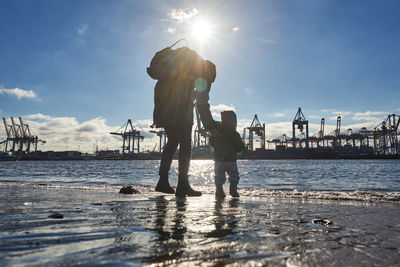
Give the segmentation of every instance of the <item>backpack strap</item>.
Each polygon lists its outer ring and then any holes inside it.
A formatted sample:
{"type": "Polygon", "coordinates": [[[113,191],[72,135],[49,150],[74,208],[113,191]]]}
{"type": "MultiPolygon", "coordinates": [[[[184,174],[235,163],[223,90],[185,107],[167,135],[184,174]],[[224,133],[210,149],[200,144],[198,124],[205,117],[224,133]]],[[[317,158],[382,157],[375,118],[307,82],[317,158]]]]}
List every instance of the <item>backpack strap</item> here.
{"type": "Polygon", "coordinates": [[[183,39],[180,39],[170,46],[169,47],[171,48],[177,44],[181,41],[185,41],[186,42],[186,46],[188,46],[188,41],[186,39],[182,38],[183,39]]]}

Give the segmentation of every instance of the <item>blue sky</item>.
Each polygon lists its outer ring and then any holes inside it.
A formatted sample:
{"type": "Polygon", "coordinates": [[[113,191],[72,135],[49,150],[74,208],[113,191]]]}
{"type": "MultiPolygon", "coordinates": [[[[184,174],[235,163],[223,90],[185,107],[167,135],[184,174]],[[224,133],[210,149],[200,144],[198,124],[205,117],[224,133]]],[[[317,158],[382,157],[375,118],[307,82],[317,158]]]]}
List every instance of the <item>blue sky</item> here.
{"type": "MultiPolygon", "coordinates": [[[[317,131],[321,117],[326,117],[328,126],[334,126],[336,116],[341,115],[344,126],[355,128],[365,126],[371,128],[384,119],[387,114],[400,114],[400,68],[399,1],[350,0],[346,1],[323,0],[239,1],[96,1],[82,0],[78,1],[2,0],[0,4],[0,115],[5,118],[22,116],[39,136],[49,141],[42,149],[49,150],[81,149],[90,151],[96,141],[104,148],[118,147],[119,141],[107,134],[111,130],[116,130],[130,117],[141,130],[147,130],[152,118],[154,81],[146,73],[146,68],[155,52],[182,38],[187,38],[190,47],[198,51],[203,58],[213,61],[217,67],[217,78],[211,90],[210,100],[215,115],[226,106],[235,109],[240,120],[239,127],[248,126],[256,112],[267,125],[267,136],[273,137],[290,131],[290,123],[300,106],[311,123],[312,132],[317,131]],[[210,34],[206,36],[192,30],[197,21],[205,21],[210,27],[210,34]]],[[[152,147],[155,140],[147,134],[148,146],[152,147]]],[[[5,138],[4,129],[0,128],[0,139],[5,138]]]]}

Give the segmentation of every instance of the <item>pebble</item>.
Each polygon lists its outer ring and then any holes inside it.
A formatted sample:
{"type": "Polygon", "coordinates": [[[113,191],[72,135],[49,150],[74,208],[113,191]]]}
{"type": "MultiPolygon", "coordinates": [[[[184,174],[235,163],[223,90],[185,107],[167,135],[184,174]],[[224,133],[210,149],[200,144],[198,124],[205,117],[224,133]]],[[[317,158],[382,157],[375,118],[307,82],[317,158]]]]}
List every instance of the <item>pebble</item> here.
{"type": "Polygon", "coordinates": [[[48,216],[50,218],[56,219],[60,219],[64,218],[64,215],[59,213],[54,213],[48,216]]]}
{"type": "Polygon", "coordinates": [[[134,188],[135,187],[131,184],[129,185],[125,185],[120,189],[119,193],[126,194],[139,194],[140,192],[134,188]]]}

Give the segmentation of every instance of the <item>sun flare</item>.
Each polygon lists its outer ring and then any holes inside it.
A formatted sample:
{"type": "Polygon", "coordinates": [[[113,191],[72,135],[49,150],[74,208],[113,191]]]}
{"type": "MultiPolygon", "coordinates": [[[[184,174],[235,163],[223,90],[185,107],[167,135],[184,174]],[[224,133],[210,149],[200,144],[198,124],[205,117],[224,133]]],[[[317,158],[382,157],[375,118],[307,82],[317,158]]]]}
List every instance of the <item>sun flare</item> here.
{"type": "Polygon", "coordinates": [[[205,41],[209,40],[212,35],[213,28],[211,24],[207,21],[203,20],[199,20],[193,24],[191,28],[191,32],[192,36],[199,40],[204,41],[205,41]]]}

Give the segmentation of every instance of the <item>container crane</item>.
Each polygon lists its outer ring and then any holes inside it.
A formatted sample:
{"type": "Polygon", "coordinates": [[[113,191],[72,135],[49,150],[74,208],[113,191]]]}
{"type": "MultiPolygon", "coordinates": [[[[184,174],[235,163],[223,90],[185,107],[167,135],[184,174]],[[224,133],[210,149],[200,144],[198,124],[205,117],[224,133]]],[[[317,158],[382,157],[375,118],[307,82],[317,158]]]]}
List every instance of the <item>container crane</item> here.
{"type": "Polygon", "coordinates": [[[6,140],[2,141],[0,144],[5,144],[5,153],[11,152],[13,154],[20,153],[18,154],[26,153],[30,153],[32,144],[34,147],[34,151],[37,152],[37,146],[39,142],[43,144],[47,142],[46,141],[39,139],[38,136],[33,133],[30,128],[29,125],[24,123],[21,117],[19,117],[19,124],[15,121],[13,117],[10,118],[12,124],[8,124],[5,118],[3,116],[3,122],[5,127],[5,131],[7,136],[6,140]],[[11,148],[9,150],[9,144],[11,148]]]}
{"type": "MultiPolygon", "coordinates": [[[[248,145],[248,150],[253,151],[254,147],[254,134],[261,138],[261,149],[264,150],[265,150],[265,123],[263,124],[261,124],[258,118],[257,114],[255,114],[255,115],[252,122],[250,126],[244,129],[248,129],[249,134],[248,145]]],[[[246,134],[245,131],[243,135],[245,138],[246,134]]]]}
{"type": "Polygon", "coordinates": [[[139,154],[140,150],[140,141],[144,140],[144,136],[141,136],[139,131],[133,126],[131,119],[128,119],[127,123],[120,127],[117,131],[113,132],[110,132],[110,134],[115,135],[122,136],[123,139],[122,152],[123,155],[128,155],[139,154]]]}
{"type": "Polygon", "coordinates": [[[166,140],[167,136],[165,130],[161,129],[158,131],[151,130],[151,131],[149,132],[154,133],[159,137],[159,153],[161,153],[164,148],[165,144],[166,144],[166,140]]]}
{"type": "Polygon", "coordinates": [[[296,125],[302,134],[303,132],[304,128],[304,124],[306,128],[305,138],[305,142],[306,148],[309,148],[309,133],[308,120],[307,120],[302,112],[300,107],[299,107],[294,119],[292,123],[293,143],[293,148],[296,148],[296,125]]]}

